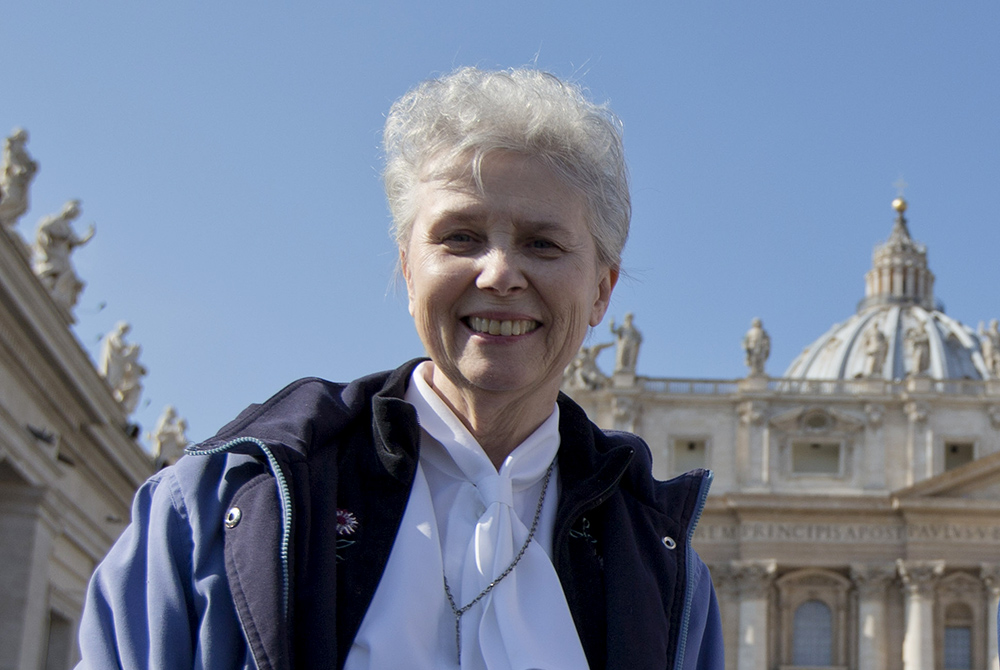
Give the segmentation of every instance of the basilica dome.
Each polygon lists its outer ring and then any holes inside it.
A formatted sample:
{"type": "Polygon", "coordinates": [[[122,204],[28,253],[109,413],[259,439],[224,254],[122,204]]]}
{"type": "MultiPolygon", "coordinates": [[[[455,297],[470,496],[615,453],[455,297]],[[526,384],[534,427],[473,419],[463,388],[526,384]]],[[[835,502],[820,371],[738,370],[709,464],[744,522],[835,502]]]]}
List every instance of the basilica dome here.
{"type": "Polygon", "coordinates": [[[926,248],[911,238],[905,217],[906,201],[898,197],[892,204],[897,213],[890,239],[874,248],[872,269],[865,275],[866,293],[855,314],[845,321],[837,324],[807,347],[790,366],[784,376],[793,379],[848,379],[867,378],[895,380],[913,376],[922,376],[934,379],[995,379],[1000,368],[1000,333],[994,320],[987,331],[981,325],[978,333],[960,322],[945,315],[942,306],[933,299],[934,274],[928,269],[926,248]]]}

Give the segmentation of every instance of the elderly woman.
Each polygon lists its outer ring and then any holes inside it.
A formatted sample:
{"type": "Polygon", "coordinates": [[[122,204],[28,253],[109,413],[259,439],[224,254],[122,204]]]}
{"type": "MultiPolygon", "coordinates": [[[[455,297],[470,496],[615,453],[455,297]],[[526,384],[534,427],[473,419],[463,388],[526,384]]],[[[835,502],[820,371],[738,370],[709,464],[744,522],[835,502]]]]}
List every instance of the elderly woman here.
{"type": "Polygon", "coordinates": [[[588,101],[578,88],[538,71],[485,72],[469,68],[418,86],[394,105],[385,124],[386,184],[409,308],[429,357],[343,385],[305,378],[249,409],[178,463],[154,476],[137,494],[132,523],[94,575],[80,632],[84,668],[169,668],[723,668],[721,630],[709,573],[689,544],[707,492],[711,475],[700,471],[663,484],[652,480],[650,450],[637,436],[599,430],[558,387],[589,329],[602,321],[616,283],[631,213],[619,123],[609,111],[588,101]]]}

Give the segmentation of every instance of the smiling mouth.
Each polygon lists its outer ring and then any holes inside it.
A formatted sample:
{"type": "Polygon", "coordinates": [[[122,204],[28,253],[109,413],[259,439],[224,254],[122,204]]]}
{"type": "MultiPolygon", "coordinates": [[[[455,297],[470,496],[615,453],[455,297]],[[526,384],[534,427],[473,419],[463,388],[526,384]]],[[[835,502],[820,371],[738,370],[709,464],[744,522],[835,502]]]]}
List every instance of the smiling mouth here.
{"type": "Polygon", "coordinates": [[[473,316],[466,319],[466,323],[474,332],[493,335],[508,336],[522,335],[530,332],[538,328],[540,324],[536,321],[532,320],[496,320],[473,316]]]}

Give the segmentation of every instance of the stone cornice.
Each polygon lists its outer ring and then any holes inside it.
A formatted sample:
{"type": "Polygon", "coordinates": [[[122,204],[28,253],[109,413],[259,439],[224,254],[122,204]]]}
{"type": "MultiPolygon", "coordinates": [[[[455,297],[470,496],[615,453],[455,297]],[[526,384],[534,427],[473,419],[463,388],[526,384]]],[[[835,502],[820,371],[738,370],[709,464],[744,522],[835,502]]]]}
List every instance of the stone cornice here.
{"type": "Polygon", "coordinates": [[[151,458],[123,432],[128,419],[69,327],[68,320],[35,277],[18,246],[22,243],[16,234],[0,228],[0,310],[6,313],[0,323],[0,346],[8,350],[7,363],[29,389],[39,389],[38,400],[46,403],[46,413],[61,417],[66,435],[85,429],[82,435],[89,446],[78,443],[74,447],[86,451],[76,465],[81,468],[92,470],[94,479],[105,478],[104,467],[96,468],[89,462],[97,456],[118,471],[134,489],[152,472],[151,458]],[[111,431],[86,432],[87,426],[108,426],[111,431]],[[59,389],[59,397],[50,396],[54,389],[59,389]]]}

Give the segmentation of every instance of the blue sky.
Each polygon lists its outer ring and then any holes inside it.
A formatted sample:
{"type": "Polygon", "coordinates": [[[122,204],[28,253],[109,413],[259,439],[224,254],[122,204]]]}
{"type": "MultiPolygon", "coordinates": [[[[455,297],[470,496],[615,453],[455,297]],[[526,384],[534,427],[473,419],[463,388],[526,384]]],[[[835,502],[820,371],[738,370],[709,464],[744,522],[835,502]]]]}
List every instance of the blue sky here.
{"type": "MultiPolygon", "coordinates": [[[[911,233],[928,247],[938,295],[950,315],[970,325],[1000,316],[1000,221],[996,199],[1000,165],[1000,4],[993,2],[649,2],[613,9],[608,2],[370,2],[9,2],[0,21],[0,134],[22,125],[32,133],[28,149],[41,165],[19,232],[31,239],[38,219],[75,197],[84,203],[78,230],[95,221],[98,235],[73,258],[87,285],[76,311],[78,340],[96,357],[99,338],[119,320],[129,320],[149,373],[136,419],[148,431],[168,402],[188,419],[192,439],[206,438],[248,403],[263,400],[292,379],[309,374],[343,381],[422,354],[402,292],[391,281],[395,257],[380,181],[379,140],[384,114],[393,100],[422,79],[462,66],[505,67],[531,63],[585,85],[597,101],[609,101],[623,119],[635,200],[632,233],[609,317],[632,311],[645,338],[637,368],[646,376],[736,378],[745,374],[739,341],[756,315],[773,337],[768,372],[779,376],[802,348],[856,309],[873,246],[891,231],[896,180],[905,178],[911,233]]],[[[611,339],[603,324],[591,341],[611,339]]]]}

